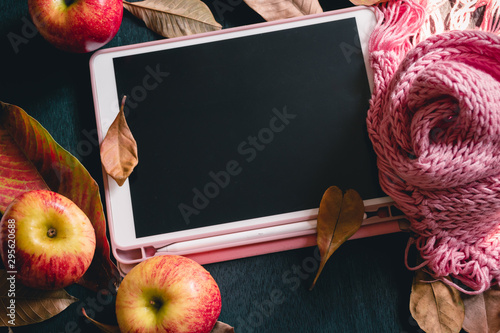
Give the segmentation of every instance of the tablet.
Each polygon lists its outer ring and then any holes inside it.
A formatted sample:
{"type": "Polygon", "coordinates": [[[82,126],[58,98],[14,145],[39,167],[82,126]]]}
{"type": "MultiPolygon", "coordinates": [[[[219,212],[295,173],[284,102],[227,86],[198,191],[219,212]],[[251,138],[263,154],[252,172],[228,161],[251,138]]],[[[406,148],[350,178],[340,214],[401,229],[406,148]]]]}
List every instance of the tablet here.
{"type": "MultiPolygon", "coordinates": [[[[218,32],[101,50],[92,55],[90,66],[99,141],[103,139],[117,114],[122,96],[127,95],[125,112],[129,126],[138,144],[139,164],[122,187],[105,175],[105,196],[112,249],[118,263],[130,265],[160,253],[169,253],[185,255],[223,250],[235,253],[235,247],[261,243],[263,253],[272,248],[269,242],[314,234],[317,209],[324,192],[330,185],[357,190],[367,202],[385,196],[378,183],[376,160],[366,131],[365,120],[371,94],[372,77],[368,64],[367,46],[369,36],[376,23],[372,9],[355,8],[299,18],[224,30],[218,32]]],[[[211,256],[209,261],[218,261],[223,257],[211,256]]]]}

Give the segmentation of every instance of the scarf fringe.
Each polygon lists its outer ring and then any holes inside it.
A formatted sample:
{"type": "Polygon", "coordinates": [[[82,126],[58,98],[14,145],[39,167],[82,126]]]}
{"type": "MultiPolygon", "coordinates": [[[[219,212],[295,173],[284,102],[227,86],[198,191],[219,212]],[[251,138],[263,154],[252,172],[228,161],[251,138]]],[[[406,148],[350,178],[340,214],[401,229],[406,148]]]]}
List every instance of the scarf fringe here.
{"type": "Polygon", "coordinates": [[[397,56],[398,63],[402,59],[409,50],[414,47],[413,38],[422,26],[425,18],[425,9],[418,4],[406,1],[392,1],[380,4],[376,11],[378,23],[373,32],[370,39],[369,46],[369,50],[376,50],[383,53],[390,52],[397,56]]]}
{"type": "MultiPolygon", "coordinates": [[[[415,239],[411,237],[408,242],[405,251],[405,266],[410,270],[414,271],[423,269],[435,279],[448,285],[467,295],[477,295],[482,293],[487,290],[492,286],[491,282],[496,280],[496,277],[492,275],[489,268],[485,266],[481,267],[477,260],[470,260],[470,258],[456,258],[446,250],[439,254],[439,250],[434,248],[435,239],[429,240],[421,236],[415,239]],[[409,250],[414,244],[424,260],[418,265],[413,267],[409,265],[408,260],[409,250]],[[465,285],[473,290],[463,288],[456,283],[447,278],[450,275],[460,281],[465,285]]],[[[467,252],[465,248],[454,248],[454,254],[467,252]]]]}
{"type": "Polygon", "coordinates": [[[408,51],[422,41],[433,35],[455,30],[478,29],[487,32],[500,34],[500,0],[483,1],[465,0],[457,0],[452,2],[448,0],[392,0],[377,5],[376,10],[378,23],[371,37],[370,44],[370,49],[384,52],[391,51],[397,55],[400,61],[408,51]]]}

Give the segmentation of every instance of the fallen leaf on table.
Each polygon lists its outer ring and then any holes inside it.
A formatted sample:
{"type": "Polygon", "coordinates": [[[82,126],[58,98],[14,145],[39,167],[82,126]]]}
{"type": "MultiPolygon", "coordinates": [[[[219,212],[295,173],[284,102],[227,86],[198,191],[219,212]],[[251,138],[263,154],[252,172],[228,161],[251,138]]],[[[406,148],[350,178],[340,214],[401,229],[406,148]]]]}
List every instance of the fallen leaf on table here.
{"type": "Polygon", "coordinates": [[[207,5],[203,2],[199,0],[185,0],[181,1],[175,0],[143,0],[145,1],[133,2],[123,1],[124,8],[135,16],[144,21],[148,28],[160,35],[169,38],[190,35],[205,32],[220,30],[223,27],[216,21],[207,5]]]}
{"type": "Polygon", "coordinates": [[[390,0],[351,0],[349,1],[355,5],[362,5],[369,6],[374,5],[380,3],[388,2],[390,0]]]}
{"type": "Polygon", "coordinates": [[[440,281],[434,281],[431,276],[420,269],[416,271],[413,280],[410,298],[410,310],[411,314],[418,324],[420,328],[426,332],[460,332],[463,324],[465,313],[464,306],[458,290],[440,281]]]}
{"type": "Polygon", "coordinates": [[[100,146],[101,161],[107,174],[111,176],[116,182],[121,187],[138,163],[137,144],[128,126],[124,113],[124,108],[126,96],[124,96],[119,112],[114,121],[109,128],[107,133],[100,146]]]}
{"type": "Polygon", "coordinates": [[[500,332],[500,286],[496,285],[488,290],[478,295],[462,295],[463,301],[465,308],[465,318],[463,324],[463,329],[469,333],[495,333],[500,332]]]}
{"type": "Polygon", "coordinates": [[[267,21],[274,21],[276,20],[302,16],[312,14],[322,13],[323,11],[318,0],[275,0],[271,1],[267,0],[244,0],[246,4],[260,15],[267,21]]]}
{"type": "MultiPolygon", "coordinates": [[[[98,328],[99,328],[101,332],[106,333],[120,333],[120,328],[116,325],[110,325],[101,323],[89,317],[86,312],[84,308],[82,308],[82,312],[85,317],[90,321],[98,328]]],[[[235,333],[234,328],[229,325],[219,321],[217,321],[214,327],[211,332],[212,333],[235,333]]]]}
{"type": "Polygon", "coordinates": [[[14,274],[8,274],[3,268],[0,272],[0,300],[2,311],[0,311],[0,326],[22,326],[42,322],[60,313],[77,300],[76,298],[70,295],[63,289],[50,291],[33,289],[26,287],[19,283],[16,283],[14,274]],[[13,304],[14,310],[14,315],[9,318],[10,310],[7,308],[13,304]],[[7,279],[13,275],[13,282],[15,287],[11,289],[11,280],[7,279]]]}
{"type": "Polygon", "coordinates": [[[101,323],[89,317],[86,312],[84,308],[82,306],[82,314],[98,328],[99,328],[100,331],[106,333],[120,333],[120,330],[118,326],[116,325],[110,325],[101,323]]]}
{"type": "Polygon", "coordinates": [[[336,186],[332,186],[325,191],[320,204],[317,221],[317,243],[321,257],[320,265],[316,276],[309,290],[313,288],[326,263],[333,253],[346,241],[359,230],[362,224],[365,210],[363,200],[357,192],[351,189],[347,190],[345,194],[336,186]]]}
{"type": "Polygon", "coordinates": [[[121,279],[117,268],[110,259],[110,249],[106,234],[106,223],[98,185],[85,168],[76,158],[58,144],[43,126],[17,106],[0,102],[0,212],[4,212],[11,199],[29,190],[48,189],[63,195],[70,199],[84,211],[91,221],[96,233],[96,251],[90,267],[78,283],[92,290],[107,290],[110,286],[110,281],[117,283],[121,279]]]}
{"type": "Polygon", "coordinates": [[[229,325],[219,321],[217,321],[214,327],[211,332],[212,333],[235,333],[234,328],[229,325]]]}

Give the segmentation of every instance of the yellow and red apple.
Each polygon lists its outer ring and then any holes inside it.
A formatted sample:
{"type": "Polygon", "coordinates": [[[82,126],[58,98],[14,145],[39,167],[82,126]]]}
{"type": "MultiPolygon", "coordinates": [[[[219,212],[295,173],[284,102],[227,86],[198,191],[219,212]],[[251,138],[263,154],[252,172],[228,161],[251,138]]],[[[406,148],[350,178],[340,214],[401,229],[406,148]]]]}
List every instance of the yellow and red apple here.
{"type": "Polygon", "coordinates": [[[119,29],[122,21],[123,13],[123,5],[122,0],[28,0],[28,5],[30,14],[35,25],[42,36],[49,42],[58,48],[65,51],[77,53],[91,52],[101,47],[109,42],[115,36],[119,29]]]}
{"type": "Polygon", "coordinates": [[[221,311],[221,295],[217,284],[211,275],[203,266],[188,258],[175,255],[162,255],[145,260],[133,268],[124,278],[118,290],[116,300],[116,311],[117,319],[121,332],[204,333],[210,333],[216,323],[221,311]]]}
{"type": "Polygon", "coordinates": [[[95,251],[96,241],[94,228],[85,213],[71,200],[55,192],[44,190],[26,192],[17,197],[7,208],[0,222],[0,252],[5,268],[10,272],[16,272],[16,279],[26,286],[41,289],[60,289],[76,282],[81,278],[90,265],[95,251]]]}

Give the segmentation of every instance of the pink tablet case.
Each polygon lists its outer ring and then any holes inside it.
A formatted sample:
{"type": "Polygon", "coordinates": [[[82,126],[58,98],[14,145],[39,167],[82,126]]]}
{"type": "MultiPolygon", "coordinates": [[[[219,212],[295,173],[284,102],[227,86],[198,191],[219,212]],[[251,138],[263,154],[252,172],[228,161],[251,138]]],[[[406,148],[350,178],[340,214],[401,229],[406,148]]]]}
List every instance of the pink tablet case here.
{"type": "MultiPolygon", "coordinates": [[[[201,264],[217,262],[289,250],[312,246],[316,246],[316,235],[315,233],[283,239],[276,237],[263,242],[248,244],[234,244],[230,248],[200,251],[195,253],[175,253],[192,258],[201,264]]],[[[401,223],[405,218],[402,214],[392,215],[392,202],[385,202],[371,207],[366,207],[367,211],[375,212],[380,209],[388,212],[385,217],[374,216],[365,221],[364,225],[350,239],[360,238],[397,232],[401,231],[401,223]]],[[[219,31],[163,40],[141,43],[140,46],[149,46],[174,42],[246,30],[259,27],[271,26],[286,22],[291,22],[336,14],[352,12],[367,7],[352,7],[335,11],[278,21],[261,23],[252,25],[227,29],[219,31]]],[[[118,250],[111,236],[112,250],[123,276],[136,264],[157,254],[156,249],[161,244],[152,244],[140,248],[134,247],[118,250]]],[[[135,48],[138,45],[127,45],[97,51],[90,60],[91,76],[95,76],[92,62],[94,57],[102,53],[113,52],[135,48]]],[[[97,122],[98,129],[100,127],[98,103],[95,103],[97,122]]],[[[105,180],[105,196],[109,208],[109,197],[107,184],[105,180]]],[[[97,87],[92,83],[93,94],[96,96],[97,87]]],[[[108,223],[111,235],[113,232],[113,223],[108,223]]],[[[104,180],[107,176],[104,171],[104,180]]],[[[160,254],[168,254],[164,252],[160,254]]]]}

